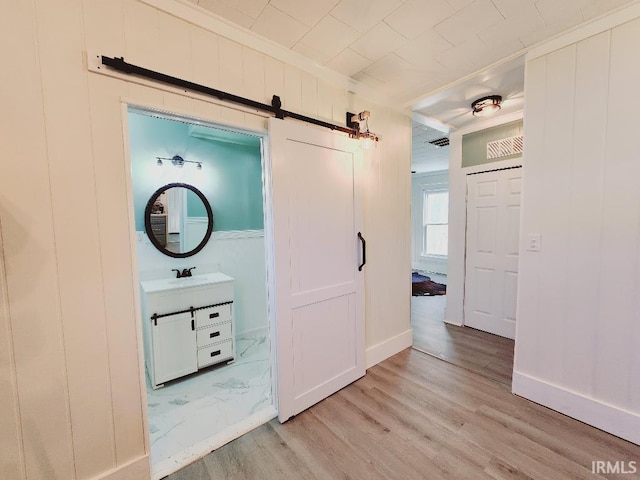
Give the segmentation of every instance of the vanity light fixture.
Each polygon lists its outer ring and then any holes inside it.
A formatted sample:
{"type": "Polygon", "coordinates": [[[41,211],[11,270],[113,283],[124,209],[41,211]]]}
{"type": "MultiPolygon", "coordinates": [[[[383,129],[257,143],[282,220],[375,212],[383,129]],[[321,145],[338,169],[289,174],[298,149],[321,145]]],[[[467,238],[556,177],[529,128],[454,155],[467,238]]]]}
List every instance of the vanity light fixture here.
{"type": "Polygon", "coordinates": [[[501,109],[502,97],[499,95],[490,95],[478,99],[474,101],[471,105],[472,111],[473,116],[487,116],[495,113],[501,109]]]}
{"type": "Polygon", "coordinates": [[[370,149],[376,146],[376,145],[379,140],[379,136],[369,131],[368,120],[370,116],[370,112],[365,110],[357,114],[346,112],[347,121],[346,122],[348,127],[357,130],[357,134],[351,136],[355,138],[364,140],[363,145],[364,149],[370,149]],[[361,131],[360,128],[363,122],[364,122],[365,131],[361,131]]]}
{"type": "Polygon", "coordinates": [[[179,168],[183,167],[185,163],[193,163],[197,165],[197,170],[202,170],[202,163],[197,161],[191,161],[183,159],[180,155],[176,155],[171,158],[160,157],[156,157],[158,162],[156,162],[158,166],[163,166],[163,160],[171,161],[172,165],[173,165],[179,168]]]}

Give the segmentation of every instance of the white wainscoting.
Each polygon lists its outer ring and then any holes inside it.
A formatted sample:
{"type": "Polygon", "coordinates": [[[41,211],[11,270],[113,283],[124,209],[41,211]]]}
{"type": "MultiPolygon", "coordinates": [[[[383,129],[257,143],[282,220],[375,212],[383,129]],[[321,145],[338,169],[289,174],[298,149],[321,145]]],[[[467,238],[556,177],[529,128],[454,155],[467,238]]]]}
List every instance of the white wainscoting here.
{"type": "Polygon", "coordinates": [[[138,255],[140,279],[144,280],[169,277],[174,274],[170,269],[180,269],[195,266],[194,275],[218,271],[235,278],[234,303],[237,333],[241,333],[258,328],[264,328],[267,324],[267,304],[265,247],[263,230],[242,230],[214,232],[206,246],[194,256],[182,259],[171,258],[161,253],[152,245],[144,233],[142,242],[138,242],[138,255]]]}
{"type": "Polygon", "coordinates": [[[208,217],[187,217],[185,223],[185,228],[184,251],[189,251],[194,249],[201,241],[204,237],[206,233],[208,225],[208,217]]]}
{"type": "Polygon", "coordinates": [[[435,273],[443,275],[447,275],[447,268],[448,262],[446,257],[427,256],[419,255],[416,260],[412,262],[412,269],[431,273],[435,273]]]}

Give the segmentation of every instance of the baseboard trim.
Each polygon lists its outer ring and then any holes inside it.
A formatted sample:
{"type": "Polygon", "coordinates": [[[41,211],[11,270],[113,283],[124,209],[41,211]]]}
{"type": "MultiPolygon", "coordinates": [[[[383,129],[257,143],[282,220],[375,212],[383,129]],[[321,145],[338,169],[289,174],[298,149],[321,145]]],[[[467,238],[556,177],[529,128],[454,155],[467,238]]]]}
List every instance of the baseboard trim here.
{"type": "Polygon", "coordinates": [[[92,478],[92,480],[135,480],[148,479],[151,477],[150,470],[150,462],[148,454],[133,460],[121,466],[92,478]]]}
{"type": "Polygon", "coordinates": [[[173,473],[205,456],[215,450],[271,420],[277,416],[277,411],[272,405],[252,415],[241,422],[226,429],[221,432],[186,449],[180,453],[158,463],[152,466],[152,472],[151,476],[152,480],[159,480],[173,473]]]}
{"type": "Polygon", "coordinates": [[[513,376],[512,391],[515,394],[552,409],[573,418],[636,444],[640,446],[640,415],[616,407],[568,390],[514,370],[513,376]]]}
{"type": "Polygon", "coordinates": [[[389,339],[367,348],[366,351],[366,367],[367,369],[407,348],[411,347],[413,343],[413,336],[412,329],[409,329],[389,339]]]}

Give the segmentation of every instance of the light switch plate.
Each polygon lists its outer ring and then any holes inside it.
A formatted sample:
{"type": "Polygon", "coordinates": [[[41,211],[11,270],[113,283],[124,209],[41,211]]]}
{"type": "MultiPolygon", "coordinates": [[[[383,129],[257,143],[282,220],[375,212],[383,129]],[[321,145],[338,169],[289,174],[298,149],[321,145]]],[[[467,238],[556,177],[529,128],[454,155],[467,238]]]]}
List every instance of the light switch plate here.
{"type": "Polygon", "coordinates": [[[529,234],[527,238],[527,249],[528,251],[537,252],[541,250],[541,234],[529,234]]]}

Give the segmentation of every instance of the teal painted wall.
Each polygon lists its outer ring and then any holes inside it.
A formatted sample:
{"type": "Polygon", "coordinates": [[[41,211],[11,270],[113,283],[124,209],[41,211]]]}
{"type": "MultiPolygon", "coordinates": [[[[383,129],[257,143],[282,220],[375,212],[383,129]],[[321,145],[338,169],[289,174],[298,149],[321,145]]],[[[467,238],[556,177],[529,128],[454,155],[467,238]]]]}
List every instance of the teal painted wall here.
{"type": "Polygon", "coordinates": [[[187,217],[206,217],[207,215],[206,208],[196,193],[191,191],[192,190],[187,190],[186,194],[187,204],[187,217]]]}
{"type": "MultiPolygon", "coordinates": [[[[211,204],[214,216],[214,231],[245,230],[263,229],[263,204],[260,138],[241,136],[246,144],[241,144],[195,138],[188,135],[188,125],[184,123],[130,112],[128,116],[136,230],[144,231],[144,211],[149,198],[158,188],[169,183],[178,182],[188,183],[201,190],[211,204]],[[178,154],[186,160],[202,162],[203,170],[197,170],[195,164],[187,164],[181,169],[173,166],[169,160],[161,167],[156,166],[156,157],[170,158],[178,154]]],[[[205,216],[206,212],[200,201],[193,195],[198,201],[187,200],[188,216],[205,216]]]]}
{"type": "Polygon", "coordinates": [[[467,167],[500,161],[518,157],[522,155],[515,155],[507,156],[496,159],[487,159],[486,150],[486,146],[488,142],[502,139],[523,134],[523,120],[518,120],[501,125],[465,135],[462,138],[462,167],[467,167]]]}

